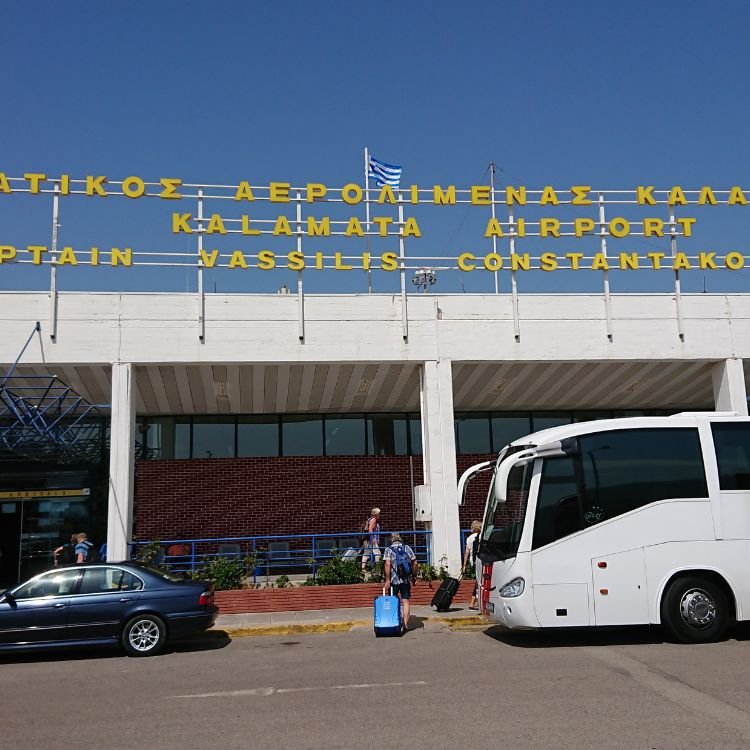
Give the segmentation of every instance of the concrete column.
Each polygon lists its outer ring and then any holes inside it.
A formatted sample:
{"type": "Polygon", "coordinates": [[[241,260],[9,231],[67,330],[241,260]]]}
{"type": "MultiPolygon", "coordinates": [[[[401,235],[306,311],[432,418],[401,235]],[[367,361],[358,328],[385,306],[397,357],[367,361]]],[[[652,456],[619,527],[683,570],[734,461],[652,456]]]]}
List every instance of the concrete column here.
{"type": "Polygon", "coordinates": [[[728,359],[714,364],[712,374],[715,409],[719,411],[732,411],[744,416],[748,416],[748,406],[743,364],[742,359],[728,359]]]}
{"type": "Polygon", "coordinates": [[[135,438],[135,366],[130,363],[113,363],[112,371],[109,490],[107,536],[107,559],[111,561],[128,560],[129,554],[128,546],[132,536],[135,438]]]}
{"type": "Polygon", "coordinates": [[[453,400],[452,366],[450,360],[441,359],[436,361],[425,361],[421,367],[420,392],[423,446],[424,481],[428,488],[431,501],[432,559],[433,565],[439,566],[443,557],[452,576],[459,575],[461,567],[460,530],[457,497],[457,476],[453,400]]]}

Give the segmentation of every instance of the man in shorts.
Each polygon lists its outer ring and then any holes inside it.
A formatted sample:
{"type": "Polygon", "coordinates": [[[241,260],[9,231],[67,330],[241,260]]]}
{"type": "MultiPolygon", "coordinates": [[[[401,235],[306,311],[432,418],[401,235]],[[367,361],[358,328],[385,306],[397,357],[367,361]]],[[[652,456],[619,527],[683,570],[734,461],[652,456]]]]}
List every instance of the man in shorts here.
{"type": "Polygon", "coordinates": [[[402,541],[399,533],[394,532],[391,537],[391,545],[384,550],[385,580],[390,582],[392,593],[400,598],[403,614],[404,632],[409,629],[411,583],[416,579],[417,567],[416,557],[412,549],[402,541]]]}

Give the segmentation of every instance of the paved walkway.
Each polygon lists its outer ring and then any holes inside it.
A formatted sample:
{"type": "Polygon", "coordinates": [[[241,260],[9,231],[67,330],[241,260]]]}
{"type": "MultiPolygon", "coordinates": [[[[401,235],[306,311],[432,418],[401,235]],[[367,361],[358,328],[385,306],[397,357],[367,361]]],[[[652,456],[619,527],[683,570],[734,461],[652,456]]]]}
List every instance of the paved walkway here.
{"type": "MultiPolygon", "coordinates": [[[[338,629],[348,629],[355,626],[372,625],[373,607],[318,610],[233,614],[219,615],[213,629],[238,634],[242,631],[263,633],[273,632],[276,628],[281,632],[291,629],[307,630],[311,632],[338,629]]],[[[483,621],[477,612],[470,612],[466,604],[456,604],[448,612],[438,613],[431,606],[419,605],[412,606],[410,627],[431,620],[435,621],[458,620],[469,618],[475,619],[479,623],[483,621]]]]}

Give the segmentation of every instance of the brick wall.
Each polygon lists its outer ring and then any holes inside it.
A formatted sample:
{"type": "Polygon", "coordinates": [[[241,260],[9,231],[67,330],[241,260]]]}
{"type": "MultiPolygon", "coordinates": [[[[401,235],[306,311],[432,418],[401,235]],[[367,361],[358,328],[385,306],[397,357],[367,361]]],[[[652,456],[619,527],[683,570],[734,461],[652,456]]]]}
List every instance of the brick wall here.
{"type": "MultiPolygon", "coordinates": [[[[136,465],[136,493],[135,532],[138,539],[166,539],[181,534],[189,538],[278,534],[331,533],[357,530],[375,505],[382,509],[383,530],[412,528],[410,460],[408,456],[330,456],[142,461],[136,465]]],[[[473,518],[481,518],[489,480],[488,474],[471,482],[467,503],[461,510],[461,526],[466,529],[473,518]]],[[[489,457],[464,454],[458,457],[458,475],[466,468],[489,457]]],[[[412,458],[415,484],[422,483],[422,457],[412,458]]]]}

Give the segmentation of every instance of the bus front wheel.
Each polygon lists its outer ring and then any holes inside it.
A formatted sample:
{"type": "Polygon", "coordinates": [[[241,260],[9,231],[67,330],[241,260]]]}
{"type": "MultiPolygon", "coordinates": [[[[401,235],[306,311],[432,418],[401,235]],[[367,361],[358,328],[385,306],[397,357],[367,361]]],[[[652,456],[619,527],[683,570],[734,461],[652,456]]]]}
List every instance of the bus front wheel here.
{"type": "Polygon", "coordinates": [[[676,639],[684,643],[714,642],[721,639],[725,632],[729,622],[729,603],[725,592],[721,586],[709,578],[698,575],[692,575],[677,578],[669,585],[663,597],[661,607],[661,616],[662,622],[676,639]]]}

